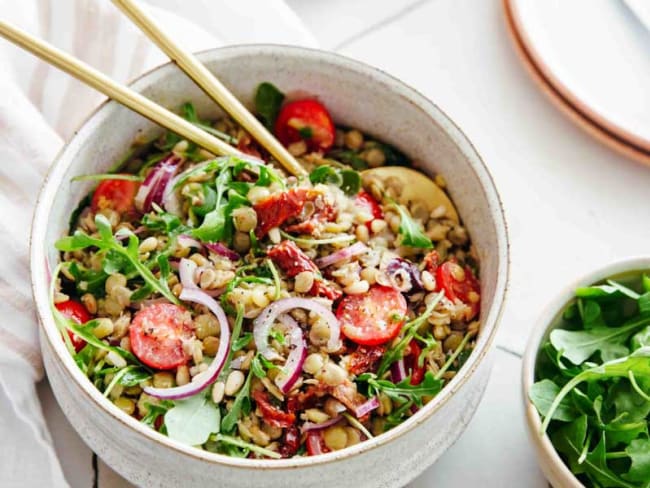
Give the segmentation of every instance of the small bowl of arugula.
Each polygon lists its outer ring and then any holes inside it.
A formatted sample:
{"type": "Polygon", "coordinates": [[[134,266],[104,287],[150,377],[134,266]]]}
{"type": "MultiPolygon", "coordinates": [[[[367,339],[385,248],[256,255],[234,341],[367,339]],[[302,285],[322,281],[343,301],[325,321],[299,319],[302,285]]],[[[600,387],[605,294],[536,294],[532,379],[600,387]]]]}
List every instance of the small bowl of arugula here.
{"type": "Polygon", "coordinates": [[[523,387],[527,424],[544,474],[554,487],[646,487],[650,478],[650,439],[648,427],[650,420],[650,258],[633,258],[612,264],[591,274],[570,287],[556,299],[543,315],[532,335],[524,358],[523,387]]]}

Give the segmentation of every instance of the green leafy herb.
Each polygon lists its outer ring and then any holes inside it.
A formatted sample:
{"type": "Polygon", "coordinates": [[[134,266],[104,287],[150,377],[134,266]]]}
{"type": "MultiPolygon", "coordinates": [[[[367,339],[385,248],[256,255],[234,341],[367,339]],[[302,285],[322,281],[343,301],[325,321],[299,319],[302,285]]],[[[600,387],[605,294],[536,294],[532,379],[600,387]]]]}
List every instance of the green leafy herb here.
{"type": "Polygon", "coordinates": [[[430,238],[426,236],[420,227],[411,217],[407,209],[403,206],[394,202],[393,205],[397,210],[400,215],[400,220],[399,233],[402,237],[401,244],[418,248],[429,249],[433,248],[433,244],[430,238]]]}
{"type": "Polygon", "coordinates": [[[221,422],[221,431],[228,434],[233,432],[237,422],[241,415],[248,415],[251,409],[250,390],[250,385],[253,374],[252,368],[248,374],[244,383],[244,384],[237,394],[229,410],[221,422]]]}
{"type": "Polygon", "coordinates": [[[167,430],[167,434],[170,438],[189,445],[201,445],[207,441],[211,434],[218,433],[219,431],[221,417],[219,408],[206,397],[202,392],[186,399],[174,401],[174,407],[167,411],[165,415],[165,423],[167,430]]]}
{"type": "Polygon", "coordinates": [[[192,103],[188,102],[183,105],[182,110],[183,117],[195,126],[224,141],[232,145],[237,145],[238,141],[237,139],[216,129],[207,123],[200,120],[192,103]]]}
{"type": "Polygon", "coordinates": [[[111,381],[104,391],[104,396],[107,397],[115,386],[119,384],[126,387],[134,386],[150,378],[151,378],[151,373],[142,367],[135,365],[131,365],[123,368],[115,373],[111,381]]]}
{"type": "Polygon", "coordinates": [[[403,333],[402,339],[394,346],[385,352],[379,365],[377,371],[377,376],[381,378],[388,370],[392,364],[402,358],[404,351],[407,346],[416,335],[420,327],[426,322],[433,312],[436,306],[445,294],[442,290],[428,305],[425,310],[421,315],[404,325],[402,329],[403,333]]]}
{"type": "Polygon", "coordinates": [[[99,238],[92,237],[79,230],[73,236],[65,237],[56,242],[56,248],[61,251],[72,251],[95,247],[102,251],[111,252],[113,256],[118,256],[134,268],[148,286],[165,297],[172,303],[179,304],[178,300],[171,292],[165,280],[156,278],[148,267],[140,261],[138,249],[139,241],[136,235],[131,232],[124,233],[128,239],[126,247],[112,234],[111,225],[103,215],[97,214],[95,218],[95,223],[99,233],[99,238]]]}
{"type": "Polygon", "coordinates": [[[253,338],[252,333],[247,332],[242,335],[237,340],[232,342],[231,349],[235,352],[241,350],[245,348],[249,345],[253,338]]]}
{"type": "Polygon", "coordinates": [[[320,183],[327,184],[331,184],[339,187],[348,195],[356,195],[359,191],[361,187],[361,178],[358,172],[353,170],[336,168],[331,166],[323,165],[314,169],[309,176],[310,181],[314,184],[320,183]]]}
{"type": "MultiPolygon", "coordinates": [[[[529,397],[541,415],[546,417],[554,400],[560,391],[560,387],[549,379],[545,379],[535,383],[531,388],[529,392],[529,397]]],[[[568,422],[573,420],[579,415],[576,409],[571,403],[568,398],[564,398],[556,409],[552,415],[552,419],[568,422]]]]}
{"type": "Polygon", "coordinates": [[[341,162],[349,166],[354,170],[361,171],[368,168],[367,162],[362,158],[361,158],[357,152],[350,150],[332,150],[328,155],[328,157],[341,162]]]}
{"type": "Polygon", "coordinates": [[[443,384],[442,380],[435,378],[431,372],[427,371],[422,382],[417,385],[410,385],[410,377],[396,384],[388,380],[380,379],[373,373],[364,373],[358,376],[357,381],[367,384],[369,395],[374,396],[382,393],[394,400],[401,402],[411,401],[418,406],[423,406],[424,398],[434,396],[441,390],[443,384]]]}
{"type": "Polygon", "coordinates": [[[221,443],[245,450],[239,457],[246,457],[249,452],[254,452],[273,459],[279,459],[282,457],[280,453],[243,441],[242,439],[221,434],[217,434],[212,436],[211,440],[216,443],[221,443]]]}
{"type": "Polygon", "coordinates": [[[591,357],[595,353],[599,351],[603,360],[614,359],[626,355],[629,349],[623,344],[633,333],[650,324],[650,317],[639,317],[619,327],[599,327],[588,330],[571,331],[562,329],[554,329],[550,336],[550,343],[565,357],[574,364],[579,365],[591,357]]]}
{"type": "Polygon", "coordinates": [[[262,82],[257,88],[255,96],[255,110],[262,120],[264,124],[269,130],[273,130],[275,122],[280,110],[283,101],[285,97],[283,93],[278,90],[274,85],[268,82],[262,82]]]}
{"type": "Polygon", "coordinates": [[[146,413],[141,420],[141,422],[155,429],[157,420],[160,416],[164,416],[169,409],[173,408],[174,404],[172,401],[167,400],[163,400],[158,403],[146,402],[145,405],[146,409],[146,413]]]}
{"type": "Polygon", "coordinates": [[[90,293],[97,297],[103,297],[105,294],[105,283],[109,275],[103,270],[95,270],[87,268],[75,261],[72,261],[67,267],[68,270],[75,279],[75,283],[77,291],[81,296],[86,293],[90,293]]]}

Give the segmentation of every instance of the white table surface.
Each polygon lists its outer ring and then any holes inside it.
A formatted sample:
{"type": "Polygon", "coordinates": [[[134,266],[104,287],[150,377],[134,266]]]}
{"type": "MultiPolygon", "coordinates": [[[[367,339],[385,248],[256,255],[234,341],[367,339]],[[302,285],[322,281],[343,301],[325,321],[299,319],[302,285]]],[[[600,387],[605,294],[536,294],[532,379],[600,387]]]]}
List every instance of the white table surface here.
{"type": "MultiPolygon", "coordinates": [[[[510,289],[497,340],[494,369],[484,399],[465,433],[451,449],[410,486],[419,488],[433,486],[546,487],[525,434],[520,388],[520,359],[528,333],[541,309],[559,288],[598,265],[622,257],[649,252],[650,228],[647,224],[650,169],[621,157],[595,142],[561,115],[535,87],[522,67],[509,40],[499,0],[288,0],[324,47],[375,65],[406,81],[437,103],[470,137],[492,172],[503,200],[510,229],[512,263],[510,289]]],[[[45,381],[39,389],[44,409],[66,477],[72,487],[112,488],[130,486],[100,461],[84,445],[62,415],[45,381]]]]}

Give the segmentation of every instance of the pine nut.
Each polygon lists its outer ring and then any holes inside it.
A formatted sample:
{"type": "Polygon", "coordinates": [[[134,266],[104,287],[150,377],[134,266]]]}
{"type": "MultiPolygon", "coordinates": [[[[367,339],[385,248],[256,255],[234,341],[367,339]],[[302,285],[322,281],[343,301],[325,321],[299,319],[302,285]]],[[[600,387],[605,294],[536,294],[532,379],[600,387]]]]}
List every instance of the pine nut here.
{"type": "Polygon", "coordinates": [[[225,391],[225,385],[223,382],[219,381],[214,384],[212,391],[212,399],[215,404],[218,404],[223,400],[225,391]]]}
{"type": "Polygon", "coordinates": [[[228,376],[226,382],[224,391],[226,395],[231,396],[236,395],[239,390],[242,386],[245,380],[244,374],[240,371],[234,369],[228,376]]]}

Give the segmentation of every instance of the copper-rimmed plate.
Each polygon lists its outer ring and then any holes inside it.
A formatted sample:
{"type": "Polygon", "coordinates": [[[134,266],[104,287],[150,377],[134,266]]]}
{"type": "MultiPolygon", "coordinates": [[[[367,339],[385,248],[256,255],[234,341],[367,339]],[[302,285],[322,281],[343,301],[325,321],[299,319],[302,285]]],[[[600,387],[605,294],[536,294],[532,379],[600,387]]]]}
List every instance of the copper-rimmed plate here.
{"type": "MultiPolygon", "coordinates": [[[[635,160],[650,164],[650,89],[650,34],[644,28],[620,2],[605,1],[604,13],[619,7],[618,16],[610,19],[617,34],[605,37],[617,46],[639,41],[631,50],[642,49],[646,42],[645,58],[639,62],[637,53],[620,55],[626,63],[633,63],[635,68],[620,68],[620,60],[610,62],[611,53],[607,50],[599,51],[600,43],[591,47],[585,45],[583,36],[587,35],[600,20],[600,16],[593,13],[604,3],[598,0],[589,3],[592,10],[584,19],[577,14],[581,11],[577,6],[588,9],[583,0],[564,2],[553,0],[538,2],[527,0],[504,0],[507,23],[519,54],[529,72],[542,90],[569,118],[601,142],[635,160]],[[601,70],[608,73],[592,83],[588,83],[590,70],[594,69],[592,56],[603,52],[601,70]],[[572,54],[556,55],[560,50],[560,44],[571,47],[572,54]],[[578,54],[582,49],[591,60],[582,62],[578,54]],[[601,82],[603,77],[608,79],[607,86],[592,87],[601,82]],[[569,37],[568,22],[573,22],[573,38],[569,37]],[[633,86],[644,81],[646,89],[641,91],[633,86]],[[554,15],[558,18],[559,27],[553,24],[554,15]],[[558,33],[556,38],[550,40],[554,31],[558,33]],[[571,63],[570,56],[574,56],[577,62],[571,63]],[[580,38],[576,49],[574,40],[580,38]],[[623,29],[630,29],[630,33],[623,33],[623,29]],[[590,28],[581,28],[587,22],[590,28]],[[535,19],[535,13],[541,14],[535,19]]],[[[599,78],[593,73],[593,79],[599,78]]]]}

